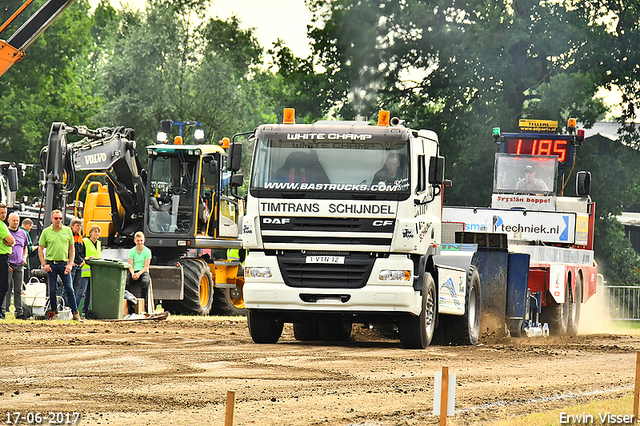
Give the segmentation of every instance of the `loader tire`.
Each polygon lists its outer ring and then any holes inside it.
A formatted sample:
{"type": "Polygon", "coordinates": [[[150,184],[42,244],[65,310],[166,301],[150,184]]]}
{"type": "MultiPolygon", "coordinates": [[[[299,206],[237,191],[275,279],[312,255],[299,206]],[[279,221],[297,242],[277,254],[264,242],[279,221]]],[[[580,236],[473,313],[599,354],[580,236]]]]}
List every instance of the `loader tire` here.
{"type": "Polygon", "coordinates": [[[397,322],[399,338],[403,347],[407,349],[424,349],[430,344],[434,334],[436,318],[436,310],[437,296],[435,283],[431,274],[426,272],[423,276],[423,292],[421,312],[418,316],[405,314],[398,318],[397,322]]]}
{"type": "Polygon", "coordinates": [[[276,343],[279,339],[282,333],[284,324],[280,318],[274,313],[266,311],[253,309],[249,309],[247,315],[247,321],[249,330],[252,340],[256,343],[276,343]]]}
{"type": "Polygon", "coordinates": [[[237,283],[236,287],[232,288],[215,288],[214,296],[214,308],[211,312],[220,315],[231,316],[240,315],[247,315],[247,310],[245,307],[242,289],[243,287],[242,283],[237,283]]]}
{"type": "Polygon", "coordinates": [[[211,272],[206,263],[198,259],[181,259],[177,261],[183,266],[184,278],[184,296],[182,300],[175,300],[163,301],[163,307],[167,310],[175,314],[194,315],[208,315],[211,310],[213,302],[213,280],[211,272]]]}
{"type": "Polygon", "coordinates": [[[582,276],[578,274],[576,281],[575,295],[572,299],[571,304],[571,309],[569,317],[569,321],[567,329],[567,336],[575,336],[578,334],[581,309],[583,294],[583,281],[582,276]]]}
{"type": "Polygon", "coordinates": [[[448,338],[449,342],[454,345],[477,345],[479,340],[480,332],[481,310],[481,285],[478,271],[472,266],[467,275],[467,296],[465,302],[465,313],[461,316],[447,315],[440,318],[441,324],[445,329],[445,334],[448,338]]]}
{"type": "Polygon", "coordinates": [[[564,303],[558,304],[549,294],[547,305],[542,307],[540,318],[541,323],[548,323],[549,327],[550,335],[555,336],[563,336],[567,334],[569,323],[569,319],[571,315],[571,303],[570,288],[568,282],[565,286],[565,299],[564,303]]]}

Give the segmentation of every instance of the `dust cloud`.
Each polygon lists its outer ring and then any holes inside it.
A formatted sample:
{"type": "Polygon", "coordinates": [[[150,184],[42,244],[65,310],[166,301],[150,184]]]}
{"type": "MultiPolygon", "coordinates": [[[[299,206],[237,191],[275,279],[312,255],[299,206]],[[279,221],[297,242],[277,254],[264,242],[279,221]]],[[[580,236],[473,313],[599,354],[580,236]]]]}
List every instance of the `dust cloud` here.
{"type": "Polygon", "coordinates": [[[617,333],[640,334],[640,330],[625,326],[624,321],[615,321],[610,319],[609,308],[609,292],[606,287],[598,287],[598,291],[581,307],[579,333],[583,335],[589,334],[606,333],[617,333]]]}

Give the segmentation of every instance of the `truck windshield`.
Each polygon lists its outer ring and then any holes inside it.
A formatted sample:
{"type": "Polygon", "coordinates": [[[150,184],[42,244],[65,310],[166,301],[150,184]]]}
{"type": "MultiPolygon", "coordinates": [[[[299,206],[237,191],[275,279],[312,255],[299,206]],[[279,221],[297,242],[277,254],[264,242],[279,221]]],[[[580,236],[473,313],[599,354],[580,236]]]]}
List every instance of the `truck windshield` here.
{"type": "Polygon", "coordinates": [[[497,153],[495,158],[494,181],[494,193],[530,194],[533,195],[551,195],[555,194],[558,165],[557,157],[505,154],[497,153]]]}
{"type": "Polygon", "coordinates": [[[409,179],[408,142],[362,141],[306,141],[302,147],[300,142],[282,140],[258,139],[255,152],[251,186],[253,192],[260,191],[260,195],[265,196],[267,192],[282,194],[288,191],[297,192],[303,191],[311,196],[316,195],[322,198],[322,194],[349,194],[360,193],[378,195],[374,198],[386,198],[385,195],[394,194],[393,199],[400,195],[408,196],[410,185],[409,179]]]}

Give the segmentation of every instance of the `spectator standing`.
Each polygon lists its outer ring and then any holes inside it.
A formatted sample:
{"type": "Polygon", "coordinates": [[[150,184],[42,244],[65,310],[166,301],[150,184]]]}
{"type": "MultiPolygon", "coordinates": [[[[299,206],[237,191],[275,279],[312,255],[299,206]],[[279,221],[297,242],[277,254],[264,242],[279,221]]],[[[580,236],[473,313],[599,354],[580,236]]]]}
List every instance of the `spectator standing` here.
{"type": "Polygon", "coordinates": [[[59,276],[62,281],[64,291],[65,301],[71,308],[74,320],[80,320],[70,275],[73,268],[73,263],[75,254],[73,234],[70,228],[63,225],[62,221],[63,217],[61,210],[54,210],[51,215],[52,224],[42,231],[39,241],[39,247],[38,252],[40,261],[48,275],[50,307],[53,313],[51,319],[58,319],[57,304],[57,279],[59,276]]]}
{"type": "Polygon", "coordinates": [[[76,218],[72,218],[70,225],[73,235],[75,253],[71,275],[72,284],[74,292],[74,296],[77,306],[79,302],[78,294],[82,290],[82,294],[84,294],[84,290],[81,289],[82,285],[81,283],[82,277],[82,270],[85,264],[85,246],[83,242],[82,231],[82,227],[83,223],[82,219],[76,218]]]}
{"type": "Polygon", "coordinates": [[[136,232],[134,239],[136,246],[129,251],[129,270],[127,275],[126,290],[131,291],[131,286],[135,281],[139,283],[141,287],[141,296],[147,302],[150,279],[149,273],[148,272],[152,256],[150,249],[145,246],[145,235],[141,232],[136,232]]]}
{"type": "MultiPolygon", "coordinates": [[[[102,229],[97,225],[92,225],[88,230],[89,238],[84,238],[85,254],[85,259],[97,259],[101,257],[102,252],[101,243],[99,238],[102,229]]],[[[85,263],[82,270],[82,278],[79,291],[76,294],[76,302],[79,306],[80,301],[84,296],[84,301],[82,309],[83,316],[86,316],[90,303],[90,266],[85,263]]]]}
{"type": "Polygon", "coordinates": [[[22,224],[20,228],[24,230],[27,236],[28,244],[27,248],[28,246],[27,262],[24,269],[24,283],[29,282],[31,277],[30,270],[31,272],[30,258],[32,253],[37,252],[38,246],[33,244],[30,232],[33,226],[32,220],[26,217],[22,222],[22,224]]]}
{"type": "Polygon", "coordinates": [[[3,312],[9,312],[9,308],[11,303],[11,294],[13,289],[14,311],[15,318],[22,318],[24,314],[22,306],[21,297],[24,273],[24,267],[27,263],[28,243],[26,232],[19,227],[20,221],[19,215],[14,212],[8,215],[9,231],[15,241],[12,251],[9,258],[9,285],[3,305],[3,312]]]}
{"type": "MultiPolygon", "coordinates": [[[[9,258],[15,241],[8,228],[4,222],[7,215],[7,208],[5,204],[0,204],[0,284],[0,301],[4,299],[9,286],[9,258]]],[[[4,313],[0,311],[0,319],[5,319],[4,313]]]]}

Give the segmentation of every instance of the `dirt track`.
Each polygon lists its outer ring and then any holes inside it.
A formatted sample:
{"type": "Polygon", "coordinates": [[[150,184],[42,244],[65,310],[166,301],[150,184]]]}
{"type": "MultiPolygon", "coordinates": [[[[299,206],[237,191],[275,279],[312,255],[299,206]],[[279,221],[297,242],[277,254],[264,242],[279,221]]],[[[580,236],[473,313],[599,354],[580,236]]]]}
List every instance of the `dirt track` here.
{"type": "Polygon", "coordinates": [[[448,423],[456,425],[487,424],[509,417],[606,398],[611,399],[632,393],[636,351],[640,350],[640,335],[591,334],[570,338],[515,339],[484,343],[476,347],[432,346],[422,351],[403,350],[397,341],[370,330],[356,329],[352,341],[340,344],[301,343],[294,340],[291,326],[287,324],[281,341],[273,346],[252,344],[244,317],[174,318],[158,322],[117,322],[89,321],[82,323],[35,321],[0,325],[0,422],[7,422],[7,412],[82,412],[80,424],[103,425],[143,425],[224,424],[226,390],[236,390],[235,425],[344,425],[373,426],[438,424],[438,418],[432,415],[433,373],[445,366],[457,374],[456,416],[448,423]]]}

